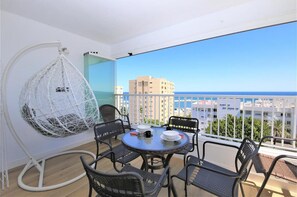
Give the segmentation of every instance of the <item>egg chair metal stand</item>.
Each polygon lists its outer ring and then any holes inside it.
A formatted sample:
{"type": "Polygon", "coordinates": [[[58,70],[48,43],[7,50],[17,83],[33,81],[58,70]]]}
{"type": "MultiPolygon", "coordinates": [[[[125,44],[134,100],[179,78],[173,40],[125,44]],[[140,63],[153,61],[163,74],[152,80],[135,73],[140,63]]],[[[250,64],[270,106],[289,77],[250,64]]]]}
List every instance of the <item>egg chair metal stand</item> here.
{"type": "MultiPolygon", "coordinates": [[[[53,113],[47,114],[38,108],[38,105],[28,103],[26,98],[33,97],[28,93],[24,93],[24,89],[31,87],[34,83],[38,85],[43,83],[44,76],[32,78],[20,94],[25,97],[20,99],[21,109],[21,114],[25,121],[41,134],[50,137],[64,137],[76,134],[86,130],[95,124],[99,118],[98,104],[92,91],[91,91],[89,99],[84,103],[75,98],[81,96],[83,100],[86,97],[85,92],[90,90],[89,84],[79,71],[69,62],[73,68],[77,71],[77,76],[82,78],[83,87],[80,83],[79,87],[55,87],[55,92],[69,92],[67,97],[72,99],[75,103],[71,106],[64,106],[63,103],[58,106],[50,106],[49,110],[53,113]],[[86,90],[79,94],[68,90],[72,88],[86,88],[86,90]],[[80,109],[86,110],[90,105],[94,105],[96,107],[82,115],[79,110],[80,109]],[[65,114],[62,110],[64,108],[72,109],[72,113],[65,114]],[[74,110],[77,114],[73,113],[74,110]]],[[[7,79],[12,68],[16,62],[27,53],[42,48],[57,47],[59,52],[62,66],[64,65],[62,59],[68,59],[62,54],[66,51],[58,40],[54,42],[42,43],[24,48],[14,55],[4,70],[1,81],[1,95],[4,118],[8,128],[17,143],[28,157],[29,160],[21,172],[18,177],[18,185],[22,188],[29,191],[45,191],[59,188],[70,184],[82,178],[86,173],[83,173],[73,179],[60,183],[54,185],[44,186],[44,180],[45,164],[46,160],[59,156],[67,154],[73,154],[77,153],[82,154],[87,154],[95,159],[96,157],[92,152],[80,150],[67,151],[51,155],[41,159],[36,159],[30,152],[13,125],[8,108],[7,99],[7,79]],[[39,172],[38,186],[32,186],[26,185],[23,181],[23,176],[34,166],[39,172]]],[[[40,72],[48,72],[52,70],[50,66],[40,72]]],[[[36,95],[38,92],[37,88],[32,92],[36,95]]],[[[54,102],[49,99],[56,99],[47,97],[48,102],[54,102]]],[[[71,86],[68,79],[64,81],[71,86]]],[[[49,83],[45,85],[49,86],[49,83]]]]}

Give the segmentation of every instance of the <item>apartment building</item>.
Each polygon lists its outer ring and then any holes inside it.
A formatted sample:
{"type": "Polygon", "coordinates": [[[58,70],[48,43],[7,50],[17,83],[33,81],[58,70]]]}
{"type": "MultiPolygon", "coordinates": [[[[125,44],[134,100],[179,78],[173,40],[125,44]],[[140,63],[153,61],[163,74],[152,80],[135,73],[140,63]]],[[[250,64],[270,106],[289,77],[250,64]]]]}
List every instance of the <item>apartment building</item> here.
{"type": "Polygon", "coordinates": [[[137,123],[149,122],[157,120],[161,122],[165,122],[169,117],[173,115],[174,107],[174,97],[172,96],[174,93],[174,83],[163,78],[154,78],[150,76],[140,76],[135,80],[129,80],[129,95],[130,93],[129,102],[129,115],[132,122],[137,123]],[[136,96],[130,96],[134,94],[136,96]],[[165,96],[160,96],[162,94],[165,96]]]}
{"type": "Polygon", "coordinates": [[[249,101],[244,102],[239,99],[219,99],[215,101],[205,100],[201,100],[197,102],[193,103],[191,110],[191,116],[199,119],[200,123],[200,130],[203,131],[208,127],[208,123],[216,119],[225,119],[226,114],[230,114],[237,117],[248,117],[252,116],[256,119],[263,119],[264,121],[279,120],[284,121],[287,128],[293,129],[293,124],[294,112],[295,108],[288,104],[283,106],[283,102],[279,101],[275,101],[258,99],[253,103],[249,101]]]}

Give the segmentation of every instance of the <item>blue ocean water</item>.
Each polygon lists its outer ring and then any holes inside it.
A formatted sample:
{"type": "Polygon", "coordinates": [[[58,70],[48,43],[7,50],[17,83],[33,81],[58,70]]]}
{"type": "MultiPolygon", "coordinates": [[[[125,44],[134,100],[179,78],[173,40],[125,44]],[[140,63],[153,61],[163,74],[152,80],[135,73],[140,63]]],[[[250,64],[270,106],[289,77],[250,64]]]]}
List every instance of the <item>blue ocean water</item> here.
{"type": "MultiPolygon", "coordinates": [[[[186,94],[209,95],[249,95],[254,96],[252,95],[273,96],[297,96],[297,91],[281,92],[268,92],[264,91],[252,92],[227,92],[229,91],[223,92],[195,92],[197,91],[189,92],[184,92],[180,91],[182,92],[174,92],[174,94],[186,94]]],[[[124,92],[124,94],[128,94],[130,92],[124,92]]]]}
{"type": "MultiPolygon", "coordinates": [[[[234,95],[243,96],[297,96],[297,92],[175,92],[176,95],[183,94],[192,94],[197,95],[197,98],[191,98],[194,100],[204,100],[202,99],[210,100],[210,98],[199,98],[199,95],[225,95],[230,96],[234,95]]],[[[192,104],[190,103],[192,102],[181,102],[179,105],[179,103],[175,101],[174,106],[176,108],[181,107],[182,109],[186,105],[187,108],[190,108],[192,104]]],[[[252,99],[245,99],[244,101],[246,102],[248,101],[252,101],[252,99]]],[[[179,99],[186,99],[183,97],[179,97],[179,99]]],[[[244,100],[243,99],[239,99],[242,101],[244,100]]],[[[216,100],[215,98],[214,100],[216,100]]]]}
{"type": "MultiPolygon", "coordinates": [[[[184,108],[185,105],[188,108],[190,108],[192,104],[192,101],[201,100],[210,100],[210,98],[199,97],[199,95],[214,95],[212,96],[218,95],[220,96],[225,95],[230,96],[234,95],[243,96],[297,96],[297,92],[291,91],[293,92],[174,92],[175,96],[175,100],[174,105],[175,108],[184,108]],[[188,95],[186,94],[193,95],[197,95],[197,97],[188,97],[178,96],[181,95],[188,95]],[[188,100],[192,99],[190,101],[186,101],[188,100]]],[[[245,102],[250,101],[252,101],[252,99],[245,99],[245,102]]],[[[128,99],[126,96],[125,100],[128,101],[128,99]]],[[[124,92],[124,94],[128,94],[128,92],[124,92]]],[[[217,99],[212,99],[215,100],[217,99]]]]}
{"type": "Polygon", "coordinates": [[[264,92],[173,92],[176,94],[193,94],[210,95],[249,95],[254,96],[252,95],[273,96],[297,96],[297,90],[295,93],[294,91],[288,92],[268,92],[262,91],[264,92]]]}

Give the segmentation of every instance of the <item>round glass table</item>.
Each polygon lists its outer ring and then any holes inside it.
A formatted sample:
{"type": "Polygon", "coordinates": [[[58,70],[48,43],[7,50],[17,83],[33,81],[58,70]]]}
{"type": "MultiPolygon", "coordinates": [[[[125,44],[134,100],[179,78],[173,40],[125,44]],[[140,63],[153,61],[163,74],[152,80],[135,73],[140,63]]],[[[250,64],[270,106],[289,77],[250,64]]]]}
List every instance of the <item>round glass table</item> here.
{"type": "Polygon", "coordinates": [[[142,157],[144,162],[142,168],[148,170],[149,166],[148,162],[148,158],[159,157],[157,158],[162,158],[163,168],[169,165],[170,160],[174,153],[178,152],[186,147],[189,142],[189,138],[187,134],[186,134],[181,131],[175,129],[173,130],[179,132],[179,137],[176,141],[172,141],[164,140],[162,132],[167,129],[163,127],[156,127],[152,128],[151,127],[151,131],[152,137],[145,137],[145,135],[135,135],[136,132],[134,131],[127,133],[122,137],[122,142],[124,146],[131,150],[139,153],[142,157]]]}

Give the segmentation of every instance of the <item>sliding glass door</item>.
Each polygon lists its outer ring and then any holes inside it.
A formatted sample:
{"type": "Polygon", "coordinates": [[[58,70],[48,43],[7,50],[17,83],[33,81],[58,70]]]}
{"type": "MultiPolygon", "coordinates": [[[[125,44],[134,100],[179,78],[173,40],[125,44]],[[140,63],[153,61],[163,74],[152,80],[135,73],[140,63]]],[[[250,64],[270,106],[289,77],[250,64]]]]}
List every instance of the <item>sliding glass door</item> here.
{"type": "Polygon", "coordinates": [[[85,77],[88,81],[96,97],[99,106],[103,105],[104,104],[110,104],[114,105],[115,101],[114,94],[114,90],[116,82],[116,78],[115,74],[116,72],[115,68],[116,64],[115,65],[115,60],[113,60],[101,57],[95,54],[90,53],[86,53],[85,55],[84,53],[84,73],[85,77]]]}

